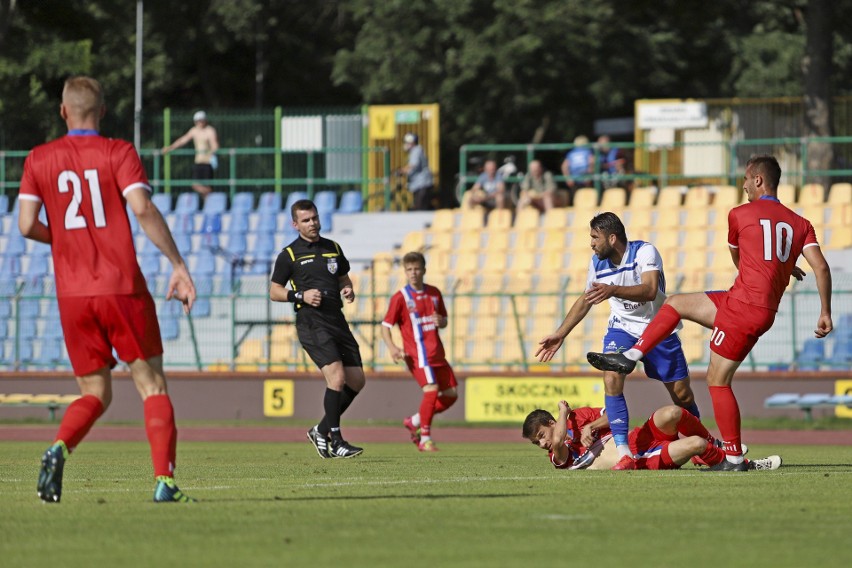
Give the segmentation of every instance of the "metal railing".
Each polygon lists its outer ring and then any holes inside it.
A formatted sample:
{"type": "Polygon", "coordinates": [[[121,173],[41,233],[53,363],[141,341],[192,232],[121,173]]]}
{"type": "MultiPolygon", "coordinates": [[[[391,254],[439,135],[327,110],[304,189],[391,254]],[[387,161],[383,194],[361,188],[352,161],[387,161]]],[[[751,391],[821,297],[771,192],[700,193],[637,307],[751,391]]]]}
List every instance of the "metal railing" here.
{"type": "MultiPolygon", "coordinates": [[[[450,317],[448,327],[441,332],[449,361],[460,370],[577,370],[586,368],[585,352],[599,350],[609,310],[607,305],[597,306],[569,336],[552,365],[540,365],[533,356],[540,339],[557,328],[578,294],[566,291],[569,281],[566,276],[559,291],[523,293],[493,293],[459,292],[452,278],[442,283],[450,317]]],[[[177,329],[165,333],[165,366],[174,369],[203,370],[314,371],[314,367],[297,342],[292,305],[268,301],[268,280],[264,275],[238,278],[231,292],[219,289],[226,283],[216,281],[217,292],[204,298],[209,304],[209,312],[203,315],[197,309],[191,317],[178,315],[177,329]]],[[[8,335],[0,339],[0,368],[7,370],[69,369],[65,350],[55,351],[57,321],[49,315],[56,296],[46,287],[44,294],[26,294],[24,283],[19,283],[12,292],[6,288],[0,296],[0,309],[9,311],[8,335]],[[45,358],[45,349],[52,353],[53,359],[45,358]]],[[[796,367],[796,356],[810,337],[819,313],[819,299],[812,280],[793,286],[785,295],[773,328],[760,341],[743,367],[752,370],[796,367]]],[[[361,277],[357,301],[343,309],[361,347],[365,367],[371,370],[402,369],[393,363],[380,335],[381,324],[392,290],[375,291],[375,283],[361,277]]],[[[852,275],[838,274],[834,279],[833,303],[836,332],[825,339],[825,359],[818,364],[825,368],[849,368],[849,361],[831,359],[832,348],[850,334],[848,327],[852,321],[852,275]]],[[[704,368],[709,361],[708,332],[686,321],[681,336],[691,367],[704,368]]],[[[167,312],[178,313],[161,298],[156,301],[161,320],[167,312]]]]}

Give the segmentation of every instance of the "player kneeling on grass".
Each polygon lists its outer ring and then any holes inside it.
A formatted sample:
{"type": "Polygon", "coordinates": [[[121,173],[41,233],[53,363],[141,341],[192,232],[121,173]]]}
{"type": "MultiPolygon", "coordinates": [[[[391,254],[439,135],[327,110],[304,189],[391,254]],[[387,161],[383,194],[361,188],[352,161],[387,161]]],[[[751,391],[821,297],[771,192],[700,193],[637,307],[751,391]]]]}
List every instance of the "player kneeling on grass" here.
{"type": "MultiPolygon", "coordinates": [[[[538,409],[528,414],[523,426],[523,436],[537,446],[547,451],[552,464],[559,469],[611,469],[620,458],[613,442],[604,408],[582,407],[572,410],[566,401],[560,401],[558,419],[546,410],[538,409]]],[[[636,469],[655,470],[676,469],[692,459],[702,465],[713,466],[725,460],[725,451],[718,447],[715,439],[696,417],[680,407],[671,405],[655,411],[649,420],[629,433],[629,446],[635,457],[636,469]]],[[[767,458],[747,461],[750,470],[774,470],[781,466],[781,457],[774,455],[767,458]]]]}
{"type": "Polygon", "coordinates": [[[387,313],[383,321],[382,336],[395,362],[405,361],[411,373],[422,388],[423,396],[419,411],[402,422],[410,432],[412,441],[423,452],[438,451],[431,438],[431,424],[433,416],[451,407],[457,400],[457,382],[452,369],[446,360],[445,352],[437,329],[446,327],[448,321],[446,309],[440,289],[424,283],[426,265],[424,256],[417,252],[409,252],[403,258],[403,264],[408,284],[392,296],[387,313]],[[394,344],[390,329],[399,324],[403,342],[403,349],[394,344]]]}

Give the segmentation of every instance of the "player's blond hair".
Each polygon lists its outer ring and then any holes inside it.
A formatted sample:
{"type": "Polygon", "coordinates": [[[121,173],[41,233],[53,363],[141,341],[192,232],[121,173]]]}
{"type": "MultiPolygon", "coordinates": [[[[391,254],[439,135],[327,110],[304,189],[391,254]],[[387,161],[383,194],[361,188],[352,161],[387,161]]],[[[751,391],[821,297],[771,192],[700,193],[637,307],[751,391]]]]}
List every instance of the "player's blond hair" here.
{"type": "Polygon", "coordinates": [[[99,82],[93,78],[85,76],[74,76],[67,79],[64,86],[62,96],[62,101],[68,112],[78,117],[85,117],[91,114],[98,115],[104,104],[103,90],[99,82]]]}

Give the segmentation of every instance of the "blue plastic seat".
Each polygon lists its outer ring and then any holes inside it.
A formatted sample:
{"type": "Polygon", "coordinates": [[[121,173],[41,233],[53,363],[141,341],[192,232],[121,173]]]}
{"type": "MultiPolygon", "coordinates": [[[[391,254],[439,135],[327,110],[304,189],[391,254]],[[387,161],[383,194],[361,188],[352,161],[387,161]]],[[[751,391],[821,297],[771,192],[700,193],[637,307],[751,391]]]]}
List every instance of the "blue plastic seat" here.
{"type": "Polygon", "coordinates": [[[321,229],[324,232],[329,232],[333,230],[333,213],[320,212],[319,217],[321,229]]]}
{"type": "Polygon", "coordinates": [[[227,210],[227,194],[220,192],[212,192],[206,196],[202,211],[206,214],[221,214],[227,210]]]}
{"type": "Polygon", "coordinates": [[[203,216],[201,233],[215,233],[217,234],[221,232],[222,224],[221,213],[208,213],[203,216]]]}
{"type": "Polygon", "coordinates": [[[194,192],[186,192],[180,194],[177,199],[175,210],[176,213],[194,213],[199,211],[199,195],[194,192]]]}
{"type": "Polygon", "coordinates": [[[329,214],[334,213],[337,209],[337,196],[335,191],[325,190],[316,193],[314,197],[314,202],[320,214],[329,214]]]}
{"type": "Polygon", "coordinates": [[[10,300],[0,297],[0,326],[5,325],[6,320],[11,316],[12,310],[12,305],[10,300]]]}
{"type": "Polygon", "coordinates": [[[194,223],[195,217],[193,213],[189,212],[178,212],[175,217],[174,224],[172,231],[173,234],[186,234],[190,235],[194,233],[194,223]]]}
{"type": "Polygon", "coordinates": [[[249,217],[248,213],[242,212],[235,212],[231,214],[228,231],[230,234],[239,233],[245,234],[249,229],[249,217]]]}
{"type": "Polygon", "coordinates": [[[252,252],[257,256],[267,258],[271,256],[275,250],[275,237],[274,233],[259,233],[252,252]]]}
{"type": "Polygon", "coordinates": [[[266,233],[273,233],[277,231],[277,225],[278,215],[273,213],[261,212],[256,229],[257,234],[266,233]]]}
{"type": "Polygon", "coordinates": [[[807,339],[804,343],[801,351],[796,358],[797,365],[799,370],[808,370],[806,371],[818,370],[820,365],[825,359],[825,341],[817,339],[807,339]]]}
{"type": "Polygon", "coordinates": [[[174,234],[173,237],[178,250],[182,256],[186,256],[191,252],[192,248],[192,239],[191,235],[187,234],[179,233],[181,234],[174,234]]]}
{"type": "Polygon", "coordinates": [[[126,208],[129,224],[130,224],[131,232],[134,236],[139,234],[141,231],[138,221],[129,204],[128,204],[126,208]]]}
{"type": "Polygon", "coordinates": [[[338,210],[341,213],[354,213],[361,212],[363,207],[363,201],[361,192],[356,190],[350,190],[343,193],[338,210]]]}
{"type": "Polygon", "coordinates": [[[260,197],[257,208],[257,212],[269,211],[277,213],[281,211],[282,198],[280,193],[274,192],[265,192],[260,197]]]}
{"type": "Polygon", "coordinates": [[[154,278],[160,274],[160,255],[146,255],[142,256],[141,267],[141,271],[146,279],[154,278]]]}
{"type": "Polygon", "coordinates": [[[55,317],[51,314],[49,309],[45,321],[44,331],[42,335],[43,338],[61,339],[64,337],[60,318],[59,320],[58,313],[55,317]]]}
{"type": "Polygon", "coordinates": [[[831,364],[834,366],[848,367],[852,361],[852,336],[840,336],[835,339],[833,351],[830,360],[831,364]]]}
{"type": "Polygon", "coordinates": [[[35,319],[23,319],[20,322],[19,332],[22,339],[31,339],[36,337],[37,333],[37,325],[35,319]]]}
{"type": "Polygon", "coordinates": [[[62,346],[63,342],[61,339],[51,338],[45,338],[41,340],[41,346],[39,356],[35,359],[35,363],[39,365],[54,366],[63,362],[62,346]]]}
{"type": "Polygon", "coordinates": [[[216,258],[212,251],[209,249],[202,248],[196,255],[197,261],[193,273],[199,276],[209,276],[215,274],[216,270],[216,258]]]}
{"type": "Polygon", "coordinates": [[[0,314],[0,344],[8,337],[8,315],[4,316],[0,314]]]}
{"type": "Polygon", "coordinates": [[[3,193],[0,197],[0,216],[6,215],[9,211],[9,196],[3,193]]]}
{"type": "Polygon", "coordinates": [[[234,195],[232,200],[231,209],[230,209],[232,213],[243,213],[247,214],[251,212],[253,208],[253,194],[249,192],[239,192],[234,195]]]}
{"type": "Polygon", "coordinates": [[[21,275],[21,260],[19,254],[6,251],[0,258],[0,274],[4,278],[10,279],[21,275]]]}
{"type": "Polygon", "coordinates": [[[173,340],[178,339],[180,334],[179,323],[177,318],[173,316],[160,317],[159,321],[162,340],[173,340]]]}
{"type": "Polygon", "coordinates": [[[167,193],[158,193],[151,196],[152,201],[157,208],[164,216],[172,212],[172,204],[171,195],[167,193]]]}
{"type": "Polygon", "coordinates": [[[16,223],[13,223],[13,227],[9,235],[4,252],[8,255],[20,255],[26,253],[26,240],[19,231],[16,223]]]}
{"type": "Polygon", "coordinates": [[[287,197],[284,209],[289,215],[292,205],[297,201],[305,199],[308,199],[308,195],[306,192],[298,191],[294,191],[289,193],[287,197]]]}
{"type": "Polygon", "coordinates": [[[211,302],[210,297],[213,293],[213,279],[207,276],[197,278],[196,283],[197,298],[192,310],[192,316],[202,318],[211,316],[211,302]]]}
{"type": "MultiPolygon", "coordinates": [[[[21,336],[19,343],[18,360],[20,363],[27,364],[33,362],[33,339],[30,337],[25,337],[21,336]]],[[[14,351],[14,346],[12,348],[14,351]]]]}
{"type": "Polygon", "coordinates": [[[246,253],[247,249],[247,236],[243,233],[231,233],[228,239],[227,247],[224,247],[231,253],[237,255],[242,255],[246,253]]]}
{"type": "Polygon", "coordinates": [[[30,254],[29,265],[26,274],[27,278],[41,278],[45,276],[49,273],[49,257],[42,254],[30,254]]]}

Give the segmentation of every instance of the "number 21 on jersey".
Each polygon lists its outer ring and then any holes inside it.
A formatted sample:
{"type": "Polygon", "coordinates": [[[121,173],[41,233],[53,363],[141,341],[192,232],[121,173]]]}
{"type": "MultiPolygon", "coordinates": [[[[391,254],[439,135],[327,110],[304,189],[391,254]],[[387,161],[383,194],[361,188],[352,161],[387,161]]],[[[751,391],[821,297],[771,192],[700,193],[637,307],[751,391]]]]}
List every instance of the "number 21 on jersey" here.
{"type": "Polygon", "coordinates": [[[778,222],[775,226],[773,231],[771,220],[767,219],[760,219],[760,224],[763,230],[764,260],[769,261],[773,261],[773,247],[775,256],[781,263],[786,262],[790,255],[793,238],[793,230],[792,226],[785,222],[778,222]],[[773,245],[773,236],[774,238],[774,248],[773,245]]]}
{"type": "MultiPolygon", "coordinates": [[[[74,229],[79,229],[87,227],[87,220],[80,212],[83,194],[82,181],[77,173],[66,169],[58,175],[58,189],[61,194],[72,192],[72,198],[65,213],[65,228],[69,230],[74,229]]],[[[83,172],[90,193],[95,227],[100,228],[107,226],[97,169],[90,169],[83,172]]]]}

